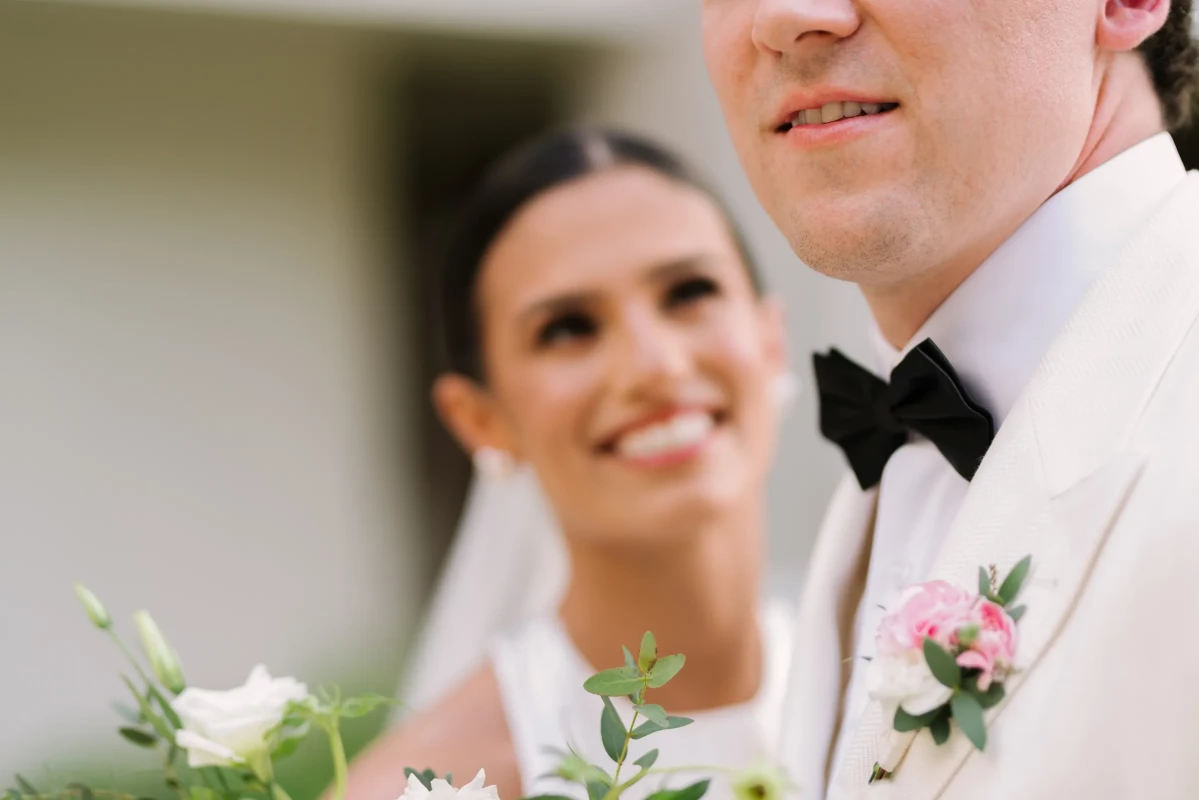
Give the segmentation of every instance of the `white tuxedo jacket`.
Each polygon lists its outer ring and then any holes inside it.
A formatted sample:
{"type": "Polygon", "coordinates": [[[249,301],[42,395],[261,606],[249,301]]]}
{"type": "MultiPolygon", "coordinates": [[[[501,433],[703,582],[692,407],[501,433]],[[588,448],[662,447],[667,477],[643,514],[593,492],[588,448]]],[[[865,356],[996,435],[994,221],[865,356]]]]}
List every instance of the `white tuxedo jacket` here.
{"type": "Polygon", "coordinates": [[[875,703],[847,742],[843,764],[830,764],[830,752],[841,718],[853,617],[862,592],[876,497],[846,477],[832,500],[813,558],[800,614],[783,756],[805,799],[866,800],[956,798],[1008,800],[1199,797],[1199,175],[1192,171],[1089,292],[1051,348],[999,432],[971,486],[930,575],[974,589],[979,566],[996,565],[1002,575],[1025,555],[1033,555],[1033,571],[1020,598],[1028,610],[1019,624],[1018,671],[1006,681],[1007,699],[987,712],[988,745],[980,754],[956,727],[946,745],[936,746],[927,730],[905,736],[894,733],[875,703]],[[884,750],[911,744],[892,778],[869,785],[872,767],[884,750]]]}

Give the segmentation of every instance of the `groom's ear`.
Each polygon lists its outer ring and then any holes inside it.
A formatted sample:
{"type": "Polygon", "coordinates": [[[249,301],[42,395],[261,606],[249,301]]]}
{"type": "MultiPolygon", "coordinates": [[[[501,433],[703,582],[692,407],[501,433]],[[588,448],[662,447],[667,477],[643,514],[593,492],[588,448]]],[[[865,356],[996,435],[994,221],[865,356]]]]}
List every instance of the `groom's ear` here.
{"type": "Polygon", "coordinates": [[[1098,0],[1100,4],[1100,14],[1096,35],[1096,44],[1101,49],[1120,52],[1134,50],[1164,26],[1169,15],[1171,0],[1098,0]]]}
{"type": "Polygon", "coordinates": [[[513,455],[511,443],[505,433],[505,428],[492,399],[483,387],[469,378],[455,373],[448,373],[439,376],[434,382],[432,389],[432,401],[441,421],[468,455],[486,447],[502,450],[513,455]]]}

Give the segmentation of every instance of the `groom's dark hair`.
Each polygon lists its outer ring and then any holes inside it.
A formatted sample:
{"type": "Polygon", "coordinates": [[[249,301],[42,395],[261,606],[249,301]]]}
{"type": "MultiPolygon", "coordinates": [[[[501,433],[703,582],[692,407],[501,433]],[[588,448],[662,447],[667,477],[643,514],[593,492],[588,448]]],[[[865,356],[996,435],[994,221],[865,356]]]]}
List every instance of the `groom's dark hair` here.
{"type": "Polygon", "coordinates": [[[1192,33],[1192,13],[1194,0],[1172,0],[1167,20],[1161,29],[1142,44],[1139,49],[1151,73],[1162,107],[1167,130],[1175,130],[1189,124],[1193,114],[1199,82],[1199,49],[1192,33]]]}

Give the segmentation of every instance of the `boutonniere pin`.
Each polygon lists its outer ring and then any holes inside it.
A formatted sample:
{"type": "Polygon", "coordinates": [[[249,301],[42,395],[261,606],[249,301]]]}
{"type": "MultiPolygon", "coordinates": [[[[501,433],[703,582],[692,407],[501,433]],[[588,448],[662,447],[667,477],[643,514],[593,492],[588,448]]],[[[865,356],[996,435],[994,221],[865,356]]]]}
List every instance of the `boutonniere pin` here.
{"type": "MultiPolygon", "coordinates": [[[[983,712],[1004,699],[1004,682],[1011,673],[1017,646],[1016,625],[1026,608],[1013,605],[1028,574],[1032,557],[1022,559],[1000,584],[993,569],[980,568],[978,594],[940,580],[909,587],[901,596],[900,607],[882,620],[876,640],[877,652],[867,671],[867,686],[871,698],[880,702],[896,733],[913,733],[927,727],[938,746],[951,737],[951,722],[982,752],[988,742],[983,712]]],[[[875,767],[869,782],[888,778],[904,754],[905,748],[886,755],[875,767]]]]}

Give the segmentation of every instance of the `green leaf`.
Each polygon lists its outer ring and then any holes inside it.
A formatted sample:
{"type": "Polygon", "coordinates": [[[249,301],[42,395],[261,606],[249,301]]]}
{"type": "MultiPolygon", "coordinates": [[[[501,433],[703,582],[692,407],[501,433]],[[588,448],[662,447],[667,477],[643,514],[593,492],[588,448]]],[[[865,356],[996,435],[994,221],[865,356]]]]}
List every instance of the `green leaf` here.
{"type": "Polygon", "coordinates": [[[158,741],[157,737],[136,728],[128,727],[121,727],[119,730],[120,735],[128,741],[138,746],[143,747],[152,748],[156,746],[158,741]]]}
{"type": "Polygon", "coordinates": [[[961,670],[952,656],[948,652],[932,639],[926,637],[924,641],[923,650],[927,663],[935,678],[943,685],[955,690],[961,683],[961,670]]]}
{"type": "Polygon", "coordinates": [[[962,627],[958,632],[958,642],[962,647],[967,648],[976,641],[981,631],[979,624],[972,624],[962,627]]]}
{"type": "Polygon", "coordinates": [[[576,800],[574,799],[563,795],[543,794],[524,798],[521,800],[576,800]]]}
{"type": "Polygon", "coordinates": [[[638,660],[638,667],[643,672],[647,672],[652,669],[657,659],[657,647],[656,640],[652,632],[646,631],[642,640],[638,660]]]}
{"type": "Polygon", "coordinates": [[[636,740],[660,731],[681,728],[690,724],[694,721],[688,718],[675,716],[667,716],[667,724],[665,727],[658,725],[652,721],[648,721],[638,726],[632,732],[632,739],[636,740]]]}
{"type": "Polygon", "coordinates": [[[110,708],[120,716],[123,720],[131,725],[139,725],[145,722],[145,720],[138,711],[122,703],[114,701],[110,704],[110,708]]]}
{"type": "Polygon", "coordinates": [[[634,709],[647,719],[664,728],[668,725],[668,718],[666,713],[662,706],[654,704],[636,705],[634,709]]]}
{"type": "Polygon", "coordinates": [[[651,768],[658,758],[659,752],[657,749],[652,749],[643,755],[633,763],[636,765],[646,770],[651,768]]]}
{"type": "Polygon", "coordinates": [[[171,704],[161,693],[155,686],[149,685],[149,694],[159,705],[167,722],[176,730],[183,728],[182,722],[173,708],[171,704]]]}
{"type": "Polygon", "coordinates": [[[985,567],[979,566],[979,595],[983,597],[987,597],[991,594],[992,590],[989,573],[985,567]]]}
{"type": "Polygon", "coordinates": [[[340,703],[339,715],[345,718],[353,719],[362,717],[372,712],[381,706],[390,704],[392,699],[377,695],[368,695],[348,698],[340,703]]]}
{"type": "Polygon", "coordinates": [[[1002,684],[997,682],[992,682],[987,691],[983,693],[975,687],[970,688],[971,693],[979,703],[984,710],[992,708],[1003,700],[1005,696],[1005,690],[1002,684]]]}
{"type": "Polygon", "coordinates": [[[933,739],[937,745],[942,745],[948,740],[950,733],[949,717],[942,714],[937,717],[929,726],[933,739]]]}
{"type": "Polygon", "coordinates": [[[638,669],[637,660],[628,649],[622,645],[622,650],[624,655],[626,667],[632,669],[638,669]]]}
{"type": "Polygon", "coordinates": [[[173,732],[168,725],[153,709],[146,697],[142,695],[127,677],[122,676],[123,681],[138,703],[140,713],[159,735],[170,742],[174,741],[173,732]]]}
{"type": "Polygon", "coordinates": [[[955,692],[951,700],[951,709],[954,721],[980,752],[985,749],[987,736],[982,707],[975,696],[967,692],[955,692]]]}
{"type": "Polygon", "coordinates": [[[917,716],[909,714],[901,707],[896,710],[893,722],[894,729],[898,732],[907,732],[919,730],[930,725],[942,712],[943,706],[925,714],[917,716]]]}
{"type": "Polygon", "coordinates": [[[598,781],[588,781],[586,785],[589,800],[604,800],[609,790],[610,786],[598,781]]]}
{"type": "Polygon", "coordinates": [[[3,800],[22,800],[22,794],[18,790],[14,789],[9,789],[3,796],[3,800]]]}
{"type": "Polygon", "coordinates": [[[632,694],[639,690],[643,684],[643,679],[639,672],[626,666],[621,668],[611,669],[602,671],[587,679],[584,684],[584,688],[587,692],[603,696],[622,696],[632,694]]]}
{"type": "Polygon", "coordinates": [[[14,778],[20,790],[25,794],[39,794],[38,790],[27,780],[21,774],[15,774],[14,778]]]}
{"type": "MultiPolygon", "coordinates": [[[[306,737],[305,735],[291,735],[280,738],[271,755],[273,760],[281,760],[293,755],[300,746],[306,737]]],[[[303,734],[307,733],[306,727],[303,734]]]]}
{"type": "Polygon", "coordinates": [[[711,782],[708,778],[681,789],[675,790],[662,790],[651,795],[645,800],[697,800],[705,795],[711,782]]]}
{"type": "Polygon", "coordinates": [[[619,762],[624,752],[626,740],[628,733],[626,728],[609,698],[605,696],[603,700],[604,707],[601,717],[601,737],[606,752],[614,762],[619,762]]]}
{"type": "Polygon", "coordinates": [[[427,790],[431,790],[431,783],[434,776],[431,770],[427,769],[423,771],[419,771],[410,767],[404,767],[404,774],[406,778],[415,776],[418,780],[427,790]]]}
{"type": "Polygon", "coordinates": [[[1018,596],[1028,574],[1031,564],[1031,554],[1016,564],[1000,586],[998,594],[1002,605],[1006,606],[1018,596]]]}
{"type": "Polygon", "coordinates": [[[94,800],[94,792],[88,785],[77,782],[71,782],[66,788],[78,794],[80,800],[94,800]]]}
{"type": "Polygon", "coordinates": [[[1011,609],[1007,610],[1007,614],[1011,618],[1013,622],[1019,622],[1027,610],[1026,606],[1021,605],[1011,609]]]}
{"type": "Polygon", "coordinates": [[[670,681],[684,667],[685,657],[681,654],[673,654],[658,659],[649,675],[649,688],[660,688],[670,681]]]}

